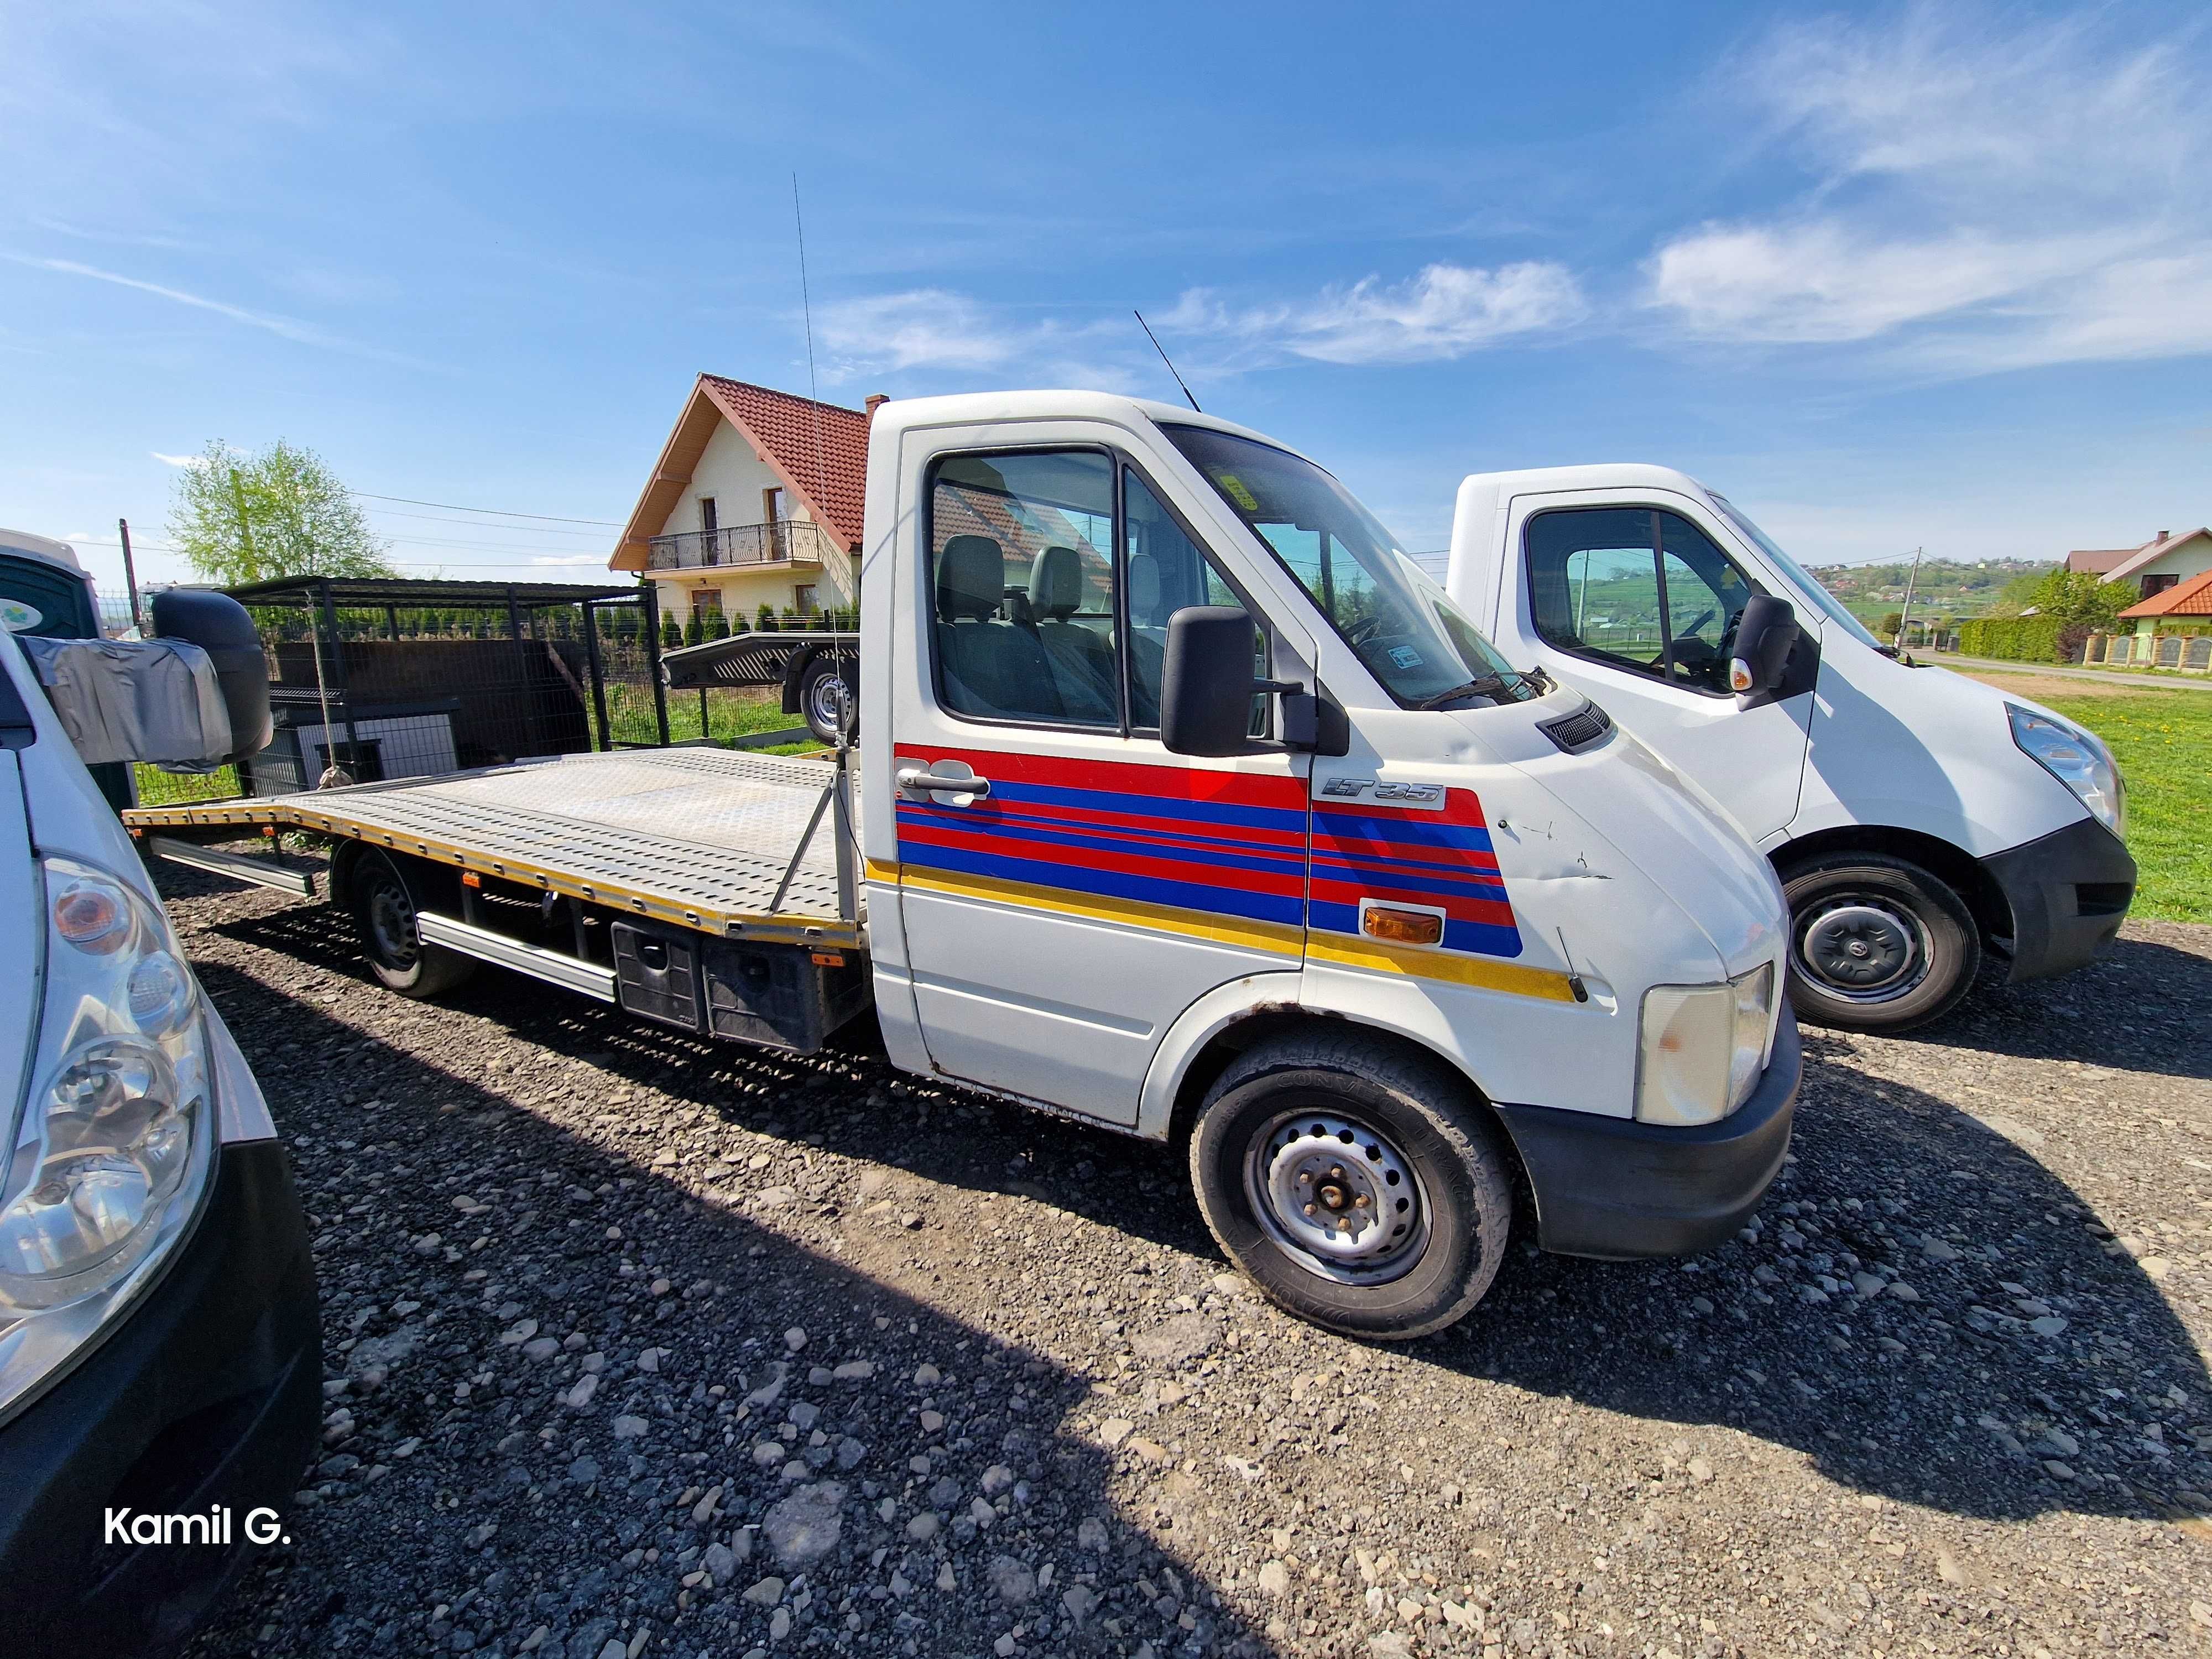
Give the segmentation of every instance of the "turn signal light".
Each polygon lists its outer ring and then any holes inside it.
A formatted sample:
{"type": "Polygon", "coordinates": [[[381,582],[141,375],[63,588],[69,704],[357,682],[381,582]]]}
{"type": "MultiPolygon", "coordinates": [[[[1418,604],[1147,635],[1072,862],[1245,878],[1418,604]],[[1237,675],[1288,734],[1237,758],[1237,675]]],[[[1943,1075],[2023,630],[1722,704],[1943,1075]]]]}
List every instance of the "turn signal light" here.
{"type": "Polygon", "coordinates": [[[1430,912],[1370,905],[1362,912],[1362,928],[1366,935],[1392,943],[1431,945],[1441,943],[1443,929],[1443,918],[1430,912]]]}

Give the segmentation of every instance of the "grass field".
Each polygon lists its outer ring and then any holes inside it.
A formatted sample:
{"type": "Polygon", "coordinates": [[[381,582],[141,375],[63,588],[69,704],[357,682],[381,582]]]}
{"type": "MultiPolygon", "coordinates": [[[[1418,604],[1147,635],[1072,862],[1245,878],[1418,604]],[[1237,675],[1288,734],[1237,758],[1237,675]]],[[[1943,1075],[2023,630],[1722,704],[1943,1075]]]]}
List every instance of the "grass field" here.
{"type": "Polygon", "coordinates": [[[2129,846],[2140,867],[2140,886],[2130,914],[2137,917],[2212,923],[2212,693],[2143,689],[2056,677],[1976,673],[1973,677],[2040,703],[2094,731],[2109,745],[2124,775],[2127,787],[2129,846]]]}

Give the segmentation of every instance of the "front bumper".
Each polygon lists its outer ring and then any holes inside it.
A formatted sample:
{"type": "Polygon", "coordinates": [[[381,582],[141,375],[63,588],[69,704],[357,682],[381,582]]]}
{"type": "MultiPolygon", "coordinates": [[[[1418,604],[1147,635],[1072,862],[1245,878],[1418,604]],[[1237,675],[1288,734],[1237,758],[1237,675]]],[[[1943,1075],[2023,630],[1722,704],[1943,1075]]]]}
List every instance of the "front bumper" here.
{"type": "Polygon", "coordinates": [[[1559,1253],[1615,1259],[1694,1254],[1730,1238],[1758,1204],[1779,1170],[1789,1143],[1802,1068],[1802,1048],[1793,1012],[1784,1003],[1769,1065],[1753,1096],[1730,1116],[1710,1125],[1680,1128],[1537,1106],[1498,1106],[1534,1192],[1540,1246],[1559,1253]]]}
{"type": "Polygon", "coordinates": [[[1979,861],[2006,901],[2013,918],[2010,982],[2067,973],[2087,963],[2115,937],[2131,902],[2138,869],[2123,842],[2094,818],[2085,817],[2060,830],[1979,861]]]}
{"type": "Polygon", "coordinates": [[[321,1352],[316,1288],[305,1224],[280,1142],[262,1140],[222,1145],[209,1204],[162,1279],[79,1364],[0,1431],[0,1655],[135,1653],[178,1642],[200,1622],[246,1553],[246,1511],[264,1505],[286,1516],[301,1472],[320,1438],[321,1352]],[[232,1544],[106,1542],[107,1512],[123,1507],[155,1516],[228,1510],[232,1544]]]}

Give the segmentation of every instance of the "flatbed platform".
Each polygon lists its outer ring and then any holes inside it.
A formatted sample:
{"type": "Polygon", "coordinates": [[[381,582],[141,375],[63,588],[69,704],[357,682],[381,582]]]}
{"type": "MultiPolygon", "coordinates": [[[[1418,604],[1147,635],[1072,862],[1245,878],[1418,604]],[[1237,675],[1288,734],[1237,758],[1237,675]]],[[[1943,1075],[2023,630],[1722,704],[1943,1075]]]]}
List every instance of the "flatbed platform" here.
{"type": "Polygon", "coordinates": [[[860,946],[865,924],[856,886],[850,915],[840,915],[836,812],[824,809],[793,870],[793,859],[834,775],[820,762],[702,749],[631,750],[561,757],[422,780],[404,780],[277,796],[132,809],[123,815],[131,833],[204,840],[255,828],[294,829],[385,846],[494,877],[723,937],[860,946]]]}

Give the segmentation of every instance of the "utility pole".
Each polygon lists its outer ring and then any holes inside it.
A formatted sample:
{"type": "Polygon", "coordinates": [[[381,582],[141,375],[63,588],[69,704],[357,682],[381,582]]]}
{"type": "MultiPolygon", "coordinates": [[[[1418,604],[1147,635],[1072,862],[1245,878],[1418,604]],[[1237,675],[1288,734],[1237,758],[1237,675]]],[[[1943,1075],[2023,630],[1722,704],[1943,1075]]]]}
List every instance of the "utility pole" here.
{"type": "Polygon", "coordinates": [[[1904,640],[1917,582],[1917,574],[1924,550],[1916,546],[1913,562],[1908,580],[1908,587],[1899,615],[1899,623],[1893,643],[1894,647],[1901,653],[1904,648],[1904,640]]]}
{"type": "Polygon", "coordinates": [[[125,572],[132,626],[144,637],[145,631],[127,519],[118,518],[119,538],[125,572]]]}

